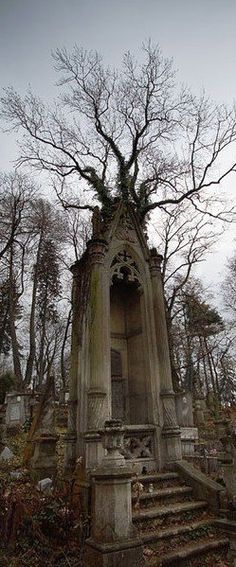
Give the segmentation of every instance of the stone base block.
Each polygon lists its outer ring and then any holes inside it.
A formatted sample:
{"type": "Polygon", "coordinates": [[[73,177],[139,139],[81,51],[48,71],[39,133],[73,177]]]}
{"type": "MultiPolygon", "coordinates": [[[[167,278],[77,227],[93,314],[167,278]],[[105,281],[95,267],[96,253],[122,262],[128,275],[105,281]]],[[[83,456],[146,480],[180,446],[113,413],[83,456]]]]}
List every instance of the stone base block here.
{"type": "Polygon", "coordinates": [[[180,431],[179,427],[164,427],[162,431],[162,436],[165,442],[165,457],[166,465],[171,466],[171,464],[182,459],[182,453],[180,431]]]}
{"type": "Polygon", "coordinates": [[[143,556],[143,549],[141,541],[136,539],[128,540],[124,543],[120,542],[109,544],[99,544],[90,538],[86,541],[85,548],[85,560],[84,564],[88,567],[144,567],[145,564],[143,556]]]}
{"type": "Polygon", "coordinates": [[[135,459],[129,460],[128,458],[125,462],[126,466],[129,467],[133,474],[133,476],[136,474],[141,474],[143,473],[143,469],[146,469],[147,473],[150,472],[150,473],[159,469],[158,462],[154,459],[141,458],[139,459],[135,459]]]}
{"type": "Polygon", "coordinates": [[[96,467],[100,465],[104,457],[104,448],[102,442],[101,435],[96,431],[89,431],[84,434],[85,450],[85,455],[86,471],[89,472],[96,468],[96,467]]]}

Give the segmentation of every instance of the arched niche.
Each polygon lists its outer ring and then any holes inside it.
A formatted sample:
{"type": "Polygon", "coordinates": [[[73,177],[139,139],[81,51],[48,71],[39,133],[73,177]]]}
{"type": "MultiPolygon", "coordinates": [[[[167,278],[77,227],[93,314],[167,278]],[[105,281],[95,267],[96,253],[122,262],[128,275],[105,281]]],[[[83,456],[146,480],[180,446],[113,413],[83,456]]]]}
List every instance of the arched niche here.
{"type": "Polygon", "coordinates": [[[124,249],[113,258],[111,265],[110,308],[111,342],[111,405],[113,418],[121,419],[127,424],[142,424],[147,423],[147,412],[146,395],[144,341],[141,300],[142,294],[141,280],[138,266],[131,254],[124,249]],[[120,375],[116,374],[114,370],[115,358],[120,360],[120,375]]]}

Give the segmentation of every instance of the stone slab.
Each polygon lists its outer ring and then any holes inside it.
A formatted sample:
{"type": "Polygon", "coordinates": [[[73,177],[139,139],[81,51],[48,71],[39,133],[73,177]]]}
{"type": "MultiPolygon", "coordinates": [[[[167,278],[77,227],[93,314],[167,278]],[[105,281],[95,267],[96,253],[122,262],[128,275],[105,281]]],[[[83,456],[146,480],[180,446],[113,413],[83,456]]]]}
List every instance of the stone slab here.
{"type": "Polygon", "coordinates": [[[5,461],[13,458],[14,456],[13,452],[7,447],[5,447],[1,453],[0,456],[0,460],[4,460],[5,461]]]}
{"type": "Polygon", "coordinates": [[[134,540],[126,541],[125,546],[123,542],[118,542],[112,545],[104,544],[99,545],[90,538],[86,541],[85,548],[85,563],[86,567],[110,567],[144,567],[145,563],[143,556],[143,549],[141,541],[136,539],[134,540]]]}

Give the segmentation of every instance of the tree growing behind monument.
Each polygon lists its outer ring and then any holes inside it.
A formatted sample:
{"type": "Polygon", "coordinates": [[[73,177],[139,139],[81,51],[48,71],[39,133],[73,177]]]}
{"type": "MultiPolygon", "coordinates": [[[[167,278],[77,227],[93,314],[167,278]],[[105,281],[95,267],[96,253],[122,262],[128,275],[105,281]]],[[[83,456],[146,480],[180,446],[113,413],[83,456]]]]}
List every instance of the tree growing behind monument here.
{"type": "Polygon", "coordinates": [[[105,213],[117,197],[134,205],[142,221],[150,211],[157,208],[173,212],[173,207],[186,200],[197,210],[202,210],[202,195],[207,191],[215,190],[225,178],[235,171],[236,163],[232,154],[229,163],[222,160],[236,137],[236,118],[235,107],[228,108],[223,104],[216,106],[204,94],[199,97],[193,96],[187,88],[178,88],[172,61],[163,57],[160,49],[149,42],[142,46],[142,60],[138,63],[129,52],[124,55],[122,67],[116,70],[104,66],[100,55],[84,50],[76,45],[70,54],[65,48],[56,50],[54,54],[55,68],[60,73],[59,84],[61,92],[57,103],[48,108],[31,91],[23,98],[11,87],[6,89],[1,99],[1,114],[11,129],[22,132],[23,137],[18,164],[28,164],[40,171],[45,170],[56,177],[56,190],[65,207],[94,208],[93,194],[105,213]],[[73,204],[67,194],[67,187],[70,181],[83,187],[83,198],[79,193],[73,204]]]}

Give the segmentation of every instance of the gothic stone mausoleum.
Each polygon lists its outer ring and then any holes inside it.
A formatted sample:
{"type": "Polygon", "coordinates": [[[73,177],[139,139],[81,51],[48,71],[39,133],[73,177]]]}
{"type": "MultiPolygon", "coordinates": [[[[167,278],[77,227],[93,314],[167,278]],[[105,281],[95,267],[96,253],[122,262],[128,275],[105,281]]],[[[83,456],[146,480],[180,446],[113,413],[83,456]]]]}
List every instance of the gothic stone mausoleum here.
{"type": "Polygon", "coordinates": [[[148,249],[147,240],[133,206],[118,202],[109,218],[102,220],[98,209],[93,216],[93,235],[81,259],[73,265],[73,313],[72,354],[67,445],[67,467],[73,467],[78,456],[82,456],[88,472],[100,463],[104,455],[104,450],[99,432],[107,419],[121,419],[125,428],[124,455],[128,462],[136,463],[140,469],[145,465],[147,470],[158,469],[181,458],[180,432],[176,417],[174,392],[172,384],[161,272],[161,256],[153,249],[148,249]]]}

